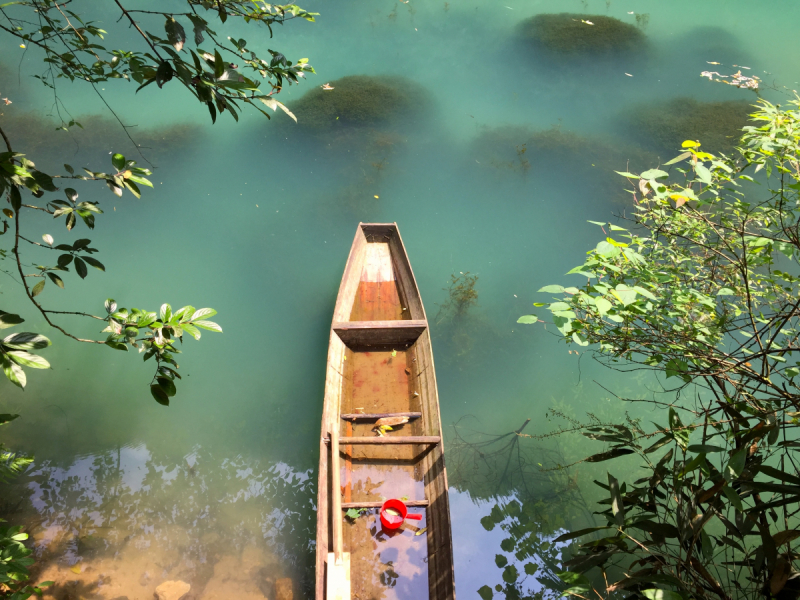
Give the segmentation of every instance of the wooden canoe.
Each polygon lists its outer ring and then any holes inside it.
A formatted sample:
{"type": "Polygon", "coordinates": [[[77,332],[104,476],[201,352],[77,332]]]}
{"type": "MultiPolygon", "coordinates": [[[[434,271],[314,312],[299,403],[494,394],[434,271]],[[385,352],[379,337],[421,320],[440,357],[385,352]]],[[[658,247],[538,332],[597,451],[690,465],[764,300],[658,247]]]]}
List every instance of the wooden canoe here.
{"type": "Polygon", "coordinates": [[[365,600],[415,599],[446,600],[455,599],[451,527],[439,405],[428,323],[415,279],[396,224],[359,224],[338,293],[330,335],[321,432],[317,516],[316,567],[316,600],[325,600],[328,552],[332,552],[334,519],[342,520],[343,550],[350,555],[351,598],[365,600]],[[404,499],[411,513],[421,513],[421,521],[407,520],[400,530],[384,531],[379,520],[379,506],[388,498],[404,499]],[[340,489],[332,490],[330,432],[339,427],[340,489]],[[408,423],[379,435],[374,429],[377,418],[408,416],[408,423]],[[332,514],[335,494],[341,494],[342,514],[332,514]],[[344,516],[349,508],[368,509],[355,519],[344,516]]]}

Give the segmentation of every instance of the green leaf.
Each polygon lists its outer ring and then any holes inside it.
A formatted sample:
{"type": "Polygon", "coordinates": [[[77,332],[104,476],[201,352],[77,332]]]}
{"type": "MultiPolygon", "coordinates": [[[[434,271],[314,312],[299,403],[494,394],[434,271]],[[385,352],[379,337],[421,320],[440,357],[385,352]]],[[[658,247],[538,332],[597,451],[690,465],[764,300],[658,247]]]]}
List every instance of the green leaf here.
{"type": "MultiPolygon", "coordinates": [[[[122,154],[114,153],[111,160],[113,166],[119,171],[123,170],[126,162],[125,158],[122,154]]],[[[77,198],[77,194],[74,194],[75,198],[77,198]]],[[[75,200],[71,198],[71,200],[75,200]]]]}
{"type": "Polygon", "coordinates": [[[510,553],[514,551],[515,543],[514,538],[507,538],[502,540],[500,546],[503,551],[510,553]]]}
{"type": "Polygon", "coordinates": [[[192,325],[188,323],[184,323],[180,326],[184,331],[193,337],[194,339],[199,340],[201,337],[201,332],[197,328],[192,325]]]}
{"type": "Polygon", "coordinates": [[[695,166],[695,171],[700,181],[707,184],[711,184],[712,180],[712,176],[710,171],[705,166],[698,162],[695,166]]]}
{"type": "Polygon", "coordinates": [[[679,416],[673,407],[669,407],[669,424],[672,435],[678,444],[684,451],[688,448],[688,444],[690,433],[688,429],[684,428],[679,416]]]}
{"type": "Polygon", "coordinates": [[[21,350],[14,350],[6,352],[10,359],[19,365],[37,369],[47,369],[51,367],[48,361],[41,357],[21,350]]]}
{"type": "Polygon", "coordinates": [[[32,289],[31,290],[31,296],[34,297],[38,296],[43,290],[45,286],[46,282],[46,280],[42,279],[41,281],[34,285],[32,289]]]}
{"type": "Polygon", "coordinates": [[[79,257],[75,257],[74,261],[74,265],[77,273],[82,279],[85,278],[88,272],[85,262],[79,257]]]}
{"type": "Polygon", "coordinates": [[[158,384],[167,396],[171,397],[176,394],[176,387],[174,383],[170,378],[166,377],[158,377],[156,380],[158,384]]]}
{"type": "Polygon", "coordinates": [[[534,324],[538,322],[538,317],[535,315],[525,315],[520,317],[517,321],[517,323],[524,324],[534,324]]]}
{"type": "Polygon", "coordinates": [[[501,568],[505,567],[508,563],[507,559],[504,555],[498,554],[495,557],[495,562],[497,566],[501,568]]]}
{"type": "Polygon", "coordinates": [[[31,173],[32,177],[39,187],[46,191],[51,192],[55,192],[58,188],[54,184],[52,178],[48,175],[39,171],[33,170],[31,173]]]}
{"type": "Polygon", "coordinates": [[[1,341],[2,345],[15,349],[22,350],[29,350],[47,348],[51,343],[49,339],[37,333],[24,332],[22,333],[14,333],[7,336],[1,341]]]}
{"type": "Polygon", "coordinates": [[[63,289],[64,289],[64,282],[57,274],[47,272],[47,276],[54,284],[63,289]]]}
{"type": "Polygon", "coordinates": [[[0,329],[5,329],[24,322],[24,320],[19,315],[0,311],[0,329]]]}
{"type": "Polygon", "coordinates": [[[167,38],[170,43],[175,48],[176,52],[180,52],[183,47],[186,38],[184,29],[181,24],[172,17],[167,17],[165,25],[165,30],[167,34],[167,38]]]}
{"type": "Polygon", "coordinates": [[[743,470],[745,465],[748,446],[745,446],[733,454],[730,458],[726,466],[723,474],[726,480],[730,481],[739,477],[743,470]]]}
{"type": "Polygon", "coordinates": [[[702,444],[694,444],[689,446],[688,446],[687,450],[691,452],[698,453],[710,453],[721,452],[725,450],[724,448],[718,446],[702,444]]]}
{"type": "Polygon", "coordinates": [[[538,292],[545,293],[563,293],[565,288],[559,285],[548,285],[538,290],[538,292]]]}
{"type": "Polygon", "coordinates": [[[579,573],[567,571],[565,572],[557,573],[557,576],[569,586],[562,594],[562,596],[582,594],[589,592],[592,588],[591,582],[583,575],[579,573]]]}
{"type": "Polygon", "coordinates": [[[201,320],[199,321],[194,321],[193,324],[197,327],[208,330],[222,333],[222,328],[216,323],[209,321],[201,320]]]}
{"type": "Polygon", "coordinates": [[[683,600],[683,596],[676,592],[667,590],[655,589],[648,589],[641,592],[648,600],[683,600]]]}
{"type": "Polygon", "coordinates": [[[161,387],[156,384],[150,385],[151,394],[158,403],[165,406],[169,406],[169,397],[161,387]]]}
{"type": "Polygon", "coordinates": [[[671,160],[663,164],[666,166],[671,165],[684,160],[690,157],[691,156],[691,152],[684,152],[671,160]]]}
{"type": "Polygon", "coordinates": [[[614,449],[601,453],[591,456],[585,459],[586,462],[601,462],[629,454],[634,453],[634,450],[627,448],[614,448],[614,449]]]}
{"type": "Polygon", "coordinates": [[[613,306],[611,302],[606,299],[602,297],[595,298],[595,306],[601,316],[605,315],[613,306]]]}
{"type": "Polygon", "coordinates": [[[725,287],[723,287],[717,292],[717,296],[720,296],[735,295],[736,293],[733,289],[725,287]]]}
{"type": "MultiPolygon", "coordinates": [[[[91,266],[101,271],[105,271],[104,265],[99,261],[91,257],[87,256],[82,256],[82,260],[89,264],[91,266]]],[[[77,268],[77,262],[76,265],[77,268]]]]}
{"type": "Polygon", "coordinates": [[[482,600],[491,600],[493,597],[493,591],[487,584],[478,589],[477,592],[482,600]]]}
{"type": "Polygon", "coordinates": [[[607,473],[611,498],[611,508],[615,521],[618,526],[623,526],[625,522],[625,510],[620,492],[618,480],[609,473],[607,473]]]}
{"type": "Polygon", "coordinates": [[[643,179],[648,179],[646,180],[668,177],[668,173],[658,169],[651,169],[642,173],[640,176],[643,179]]]}
{"type": "Polygon", "coordinates": [[[577,344],[584,347],[590,345],[588,344],[590,343],[580,336],[577,332],[573,332],[572,337],[573,341],[577,344]]]}
{"type": "Polygon", "coordinates": [[[216,315],[217,311],[211,308],[202,308],[195,311],[194,312],[189,320],[193,321],[205,317],[212,317],[216,315]]]}
{"type": "Polygon", "coordinates": [[[223,75],[225,71],[226,65],[221,56],[215,47],[215,63],[214,61],[215,78],[219,79],[223,75]]]}
{"type": "Polygon", "coordinates": [[[26,375],[20,366],[10,360],[5,356],[0,356],[0,363],[7,378],[14,384],[23,389],[26,384],[26,375]]]}

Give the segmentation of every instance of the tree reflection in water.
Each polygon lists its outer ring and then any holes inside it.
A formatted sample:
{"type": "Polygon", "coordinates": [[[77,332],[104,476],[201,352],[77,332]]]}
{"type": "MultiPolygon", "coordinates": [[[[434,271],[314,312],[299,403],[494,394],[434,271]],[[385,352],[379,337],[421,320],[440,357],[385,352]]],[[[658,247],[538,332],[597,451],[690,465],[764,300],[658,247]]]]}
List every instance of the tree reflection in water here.
{"type": "Polygon", "coordinates": [[[453,425],[454,435],[448,443],[447,467],[449,484],[459,490],[467,492],[475,503],[491,502],[493,506],[490,514],[481,519],[481,525],[488,531],[499,529],[505,534],[495,557],[495,564],[501,570],[503,583],[491,588],[487,584],[478,590],[462,590],[469,595],[477,591],[481,598],[504,598],[508,599],[558,597],[562,584],[555,574],[560,569],[561,549],[567,545],[552,543],[566,528],[573,528],[579,522],[592,522],[592,517],[575,479],[558,467],[565,463],[558,446],[544,447],[534,444],[535,437],[523,433],[530,419],[514,430],[501,434],[494,434],[478,431],[472,423],[474,417],[466,416],[453,425]]]}
{"type": "Polygon", "coordinates": [[[41,580],[57,581],[50,591],[57,598],[115,598],[128,595],[152,597],[156,586],[166,580],[179,579],[191,584],[193,596],[199,600],[230,597],[245,599],[271,597],[276,579],[291,577],[298,592],[312,586],[315,518],[312,471],[298,472],[285,463],[267,464],[239,457],[219,459],[201,447],[178,459],[154,456],[145,444],[77,458],[65,467],[49,461],[40,462],[4,494],[9,498],[24,498],[12,517],[14,522],[26,525],[34,544],[38,562],[35,575],[41,580]]]}

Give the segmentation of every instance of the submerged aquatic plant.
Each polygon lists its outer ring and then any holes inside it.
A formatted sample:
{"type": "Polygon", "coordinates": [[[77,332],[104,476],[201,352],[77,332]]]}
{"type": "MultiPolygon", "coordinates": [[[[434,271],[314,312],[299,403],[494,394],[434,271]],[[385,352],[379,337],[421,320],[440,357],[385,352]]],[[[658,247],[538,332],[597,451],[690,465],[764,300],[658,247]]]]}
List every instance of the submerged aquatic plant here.
{"type": "Polygon", "coordinates": [[[684,140],[689,139],[700,141],[704,149],[712,153],[730,153],[733,149],[741,136],[741,130],[745,126],[752,111],[751,102],[743,101],[702,102],[688,97],[681,97],[658,103],[650,103],[639,105],[625,112],[623,117],[627,122],[630,136],[657,151],[669,151],[680,146],[684,140]]]}
{"type": "Polygon", "coordinates": [[[515,171],[524,174],[531,172],[535,175],[542,173],[557,174],[564,168],[564,177],[578,169],[590,170],[596,192],[598,180],[602,182],[599,190],[607,197],[628,197],[620,192],[613,170],[627,170],[632,167],[643,168],[654,161],[656,157],[651,152],[619,140],[583,136],[556,126],[545,130],[534,131],[526,127],[505,126],[497,128],[487,128],[474,140],[470,157],[481,165],[498,169],[515,171]]]}
{"type": "Polygon", "coordinates": [[[612,17],[599,15],[562,13],[560,14],[540,14],[523,21],[520,27],[522,37],[536,46],[545,50],[562,55],[582,55],[602,53],[631,52],[641,48],[645,42],[645,36],[641,29],[612,17]]]}
{"type": "MultiPolygon", "coordinates": [[[[112,148],[130,147],[132,143],[118,123],[111,118],[96,114],[78,116],[73,119],[74,125],[64,132],[59,120],[29,112],[11,111],[0,117],[0,124],[9,136],[20,140],[20,151],[32,157],[43,166],[59,166],[66,156],[72,161],[76,155],[88,160],[104,158],[112,148]]],[[[184,151],[200,140],[201,126],[194,123],[173,123],[168,125],[140,128],[129,127],[130,136],[147,159],[157,162],[161,157],[175,156],[177,151],[184,151]]]]}
{"type": "Polygon", "coordinates": [[[448,298],[446,302],[441,305],[436,318],[437,323],[446,320],[462,319],[468,312],[471,307],[477,305],[478,299],[478,292],[474,289],[479,275],[461,271],[459,275],[452,274],[449,286],[443,290],[448,292],[448,298]]]}
{"type": "Polygon", "coordinates": [[[316,88],[309,91],[291,106],[297,118],[300,128],[320,132],[350,127],[383,127],[388,126],[400,120],[407,119],[425,107],[426,95],[419,85],[405,78],[396,76],[383,76],[351,75],[328,83],[330,89],[316,88]]]}

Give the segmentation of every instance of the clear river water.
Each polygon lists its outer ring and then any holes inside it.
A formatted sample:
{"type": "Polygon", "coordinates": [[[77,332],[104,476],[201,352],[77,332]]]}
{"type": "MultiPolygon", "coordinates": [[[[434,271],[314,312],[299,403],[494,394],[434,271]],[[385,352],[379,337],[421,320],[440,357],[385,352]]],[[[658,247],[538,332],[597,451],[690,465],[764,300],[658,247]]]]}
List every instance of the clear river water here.
{"type": "MultiPolygon", "coordinates": [[[[53,598],[147,599],[165,578],[188,581],[197,599],[278,597],[289,581],[296,599],[312,596],[318,442],[330,321],[339,281],[358,222],[398,222],[431,323],[451,491],[456,590],[460,598],[477,598],[480,587],[504,585],[496,555],[518,562],[521,589],[537,591],[545,584],[537,580],[558,550],[545,541],[561,528],[580,525],[588,518],[580,501],[559,509],[559,489],[591,503],[594,472],[583,468],[562,477],[538,473],[538,466],[571,463],[597,448],[590,444],[516,437],[519,450],[490,444],[497,463],[478,460],[471,443],[516,430],[529,419],[524,434],[545,434],[561,423],[545,417],[551,408],[581,419],[589,412],[619,423],[628,409],[600,385],[624,396],[646,391],[650,379],[608,372],[563,344],[543,325],[518,325],[518,316],[532,313],[540,286],[571,281],[565,276],[604,235],[586,220],[608,221],[631,207],[624,180],[610,172],[657,166],[678,152],[647,137],[658,113],[681,113],[688,128],[698,102],[754,102],[754,94],[700,78],[702,70],[758,74],[768,85],[797,87],[800,40],[794,33],[800,6],[785,2],[612,0],[518,0],[486,1],[309,0],[302,7],[321,13],[315,24],[297,20],[277,28],[271,41],[265,29],[234,27],[220,32],[245,38],[254,50],[278,49],[291,59],[307,57],[318,73],[279,95],[289,108],[310,89],[349,75],[401,76],[400,84],[422,90],[411,121],[365,140],[306,136],[280,111],[271,121],[246,111],[238,124],[224,114],[215,125],[177,83],[133,93],[132,83],[110,82],[102,90],[156,169],[142,200],[90,187],[79,189],[82,199],[102,201],[97,229],[68,231],[45,215],[28,217],[32,240],[48,232],[60,243],[89,236],[107,268],[80,281],[71,273],[64,291],[50,285],[39,298],[53,308],[101,313],[104,299],[153,310],[163,303],[213,307],[224,332],[186,341],[178,393],[168,408],[155,404],[148,390],[152,367],[137,356],[73,342],[50,328],[27,304],[12,276],[3,275],[1,309],[24,315],[27,329],[49,335],[54,346],[42,352],[54,369],[31,372],[25,393],[0,381],[0,412],[22,415],[3,430],[2,443],[36,457],[30,471],[0,492],[1,517],[27,526],[40,561],[36,577],[56,581],[53,598]],[[562,12],[608,15],[642,28],[648,42],[640,51],[624,56],[554,60],[519,40],[519,23],[537,14],[562,12]],[[523,497],[539,499],[542,515],[557,512],[537,533],[545,554],[522,560],[501,547],[507,531],[482,525],[493,508],[523,497]],[[474,273],[479,301],[461,316],[448,309],[450,277],[474,273]],[[510,465],[515,477],[498,482],[493,464],[510,465]],[[522,575],[526,559],[542,566],[535,576],[522,575]]],[[[14,135],[15,149],[59,166],[65,154],[75,167],[107,168],[111,150],[144,162],[115,125],[98,96],[84,85],[60,83],[60,103],[87,129],[54,137],[53,94],[30,76],[42,72],[41,57],[6,39],[0,47],[0,96],[12,99],[0,120],[14,135]]],[[[100,26],[121,36],[117,47],[134,41],[107,2],[73,2],[73,10],[95,11],[100,26]]],[[[65,316],[59,321],[83,336],[100,336],[96,324],[65,316]]],[[[161,0],[141,0],[142,6],[163,7],[161,0]]],[[[403,597],[388,585],[385,598],[403,597]]],[[[41,260],[25,247],[27,262],[41,260]]],[[[0,266],[13,273],[10,256],[0,266]]]]}

